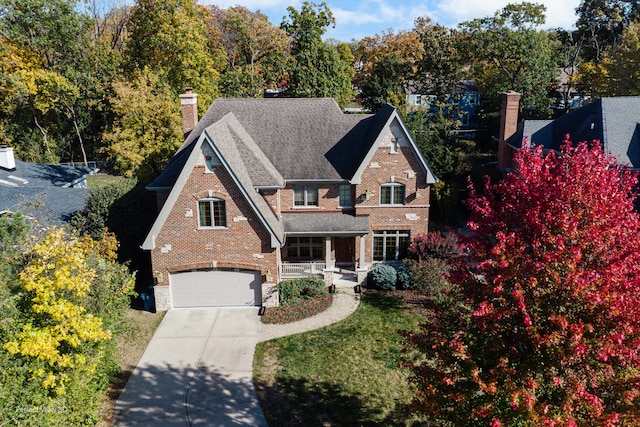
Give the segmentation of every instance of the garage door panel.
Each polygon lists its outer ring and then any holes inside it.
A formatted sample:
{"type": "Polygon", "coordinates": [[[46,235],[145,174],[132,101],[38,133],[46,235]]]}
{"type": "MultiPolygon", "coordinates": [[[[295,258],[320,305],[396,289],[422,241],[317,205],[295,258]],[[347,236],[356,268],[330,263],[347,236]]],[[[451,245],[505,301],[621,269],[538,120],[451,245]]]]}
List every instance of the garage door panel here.
{"type": "Polygon", "coordinates": [[[261,297],[261,278],[259,272],[247,271],[229,271],[219,270],[217,271],[198,271],[177,273],[171,274],[171,279],[173,299],[173,306],[177,308],[196,307],[232,306],[249,306],[260,305],[261,297]]]}

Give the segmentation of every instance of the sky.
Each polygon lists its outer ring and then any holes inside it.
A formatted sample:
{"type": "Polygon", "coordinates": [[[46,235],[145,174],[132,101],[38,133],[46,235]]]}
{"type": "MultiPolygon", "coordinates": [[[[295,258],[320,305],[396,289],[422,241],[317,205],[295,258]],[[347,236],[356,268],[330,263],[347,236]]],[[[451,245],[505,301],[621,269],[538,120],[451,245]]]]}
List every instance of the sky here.
{"type": "MultiPolygon", "coordinates": [[[[509,3],[517,3],[517,0],[325,0],[336,21],[336,28],[329,28],[324,38],[332,38],[346,42],[391,31],[396,32],[411,30],[416,17],[429,17],[433,22],[450,27],[455,27],[458,23],[478,18],[493,16],[496,11],[501,9],[509,3]]],[[[240,5],[254,12],[258,10],[267,16],[272,24],[279,25],[284,17],[288,16],[287,7],[292,6],[300,11],[303,1],[279,0],[200,0],[199,5],[215,4],[223,8],[240,5]]],[[[570,29],[574,26],[576,19],[575,11],[581,0],[529,0],[532,2],[545,5],[547,19],[544,28],[559,28],[570,29]]],[[[315,0],[313,3],[320,4],[323,0],[315,0]]]]}

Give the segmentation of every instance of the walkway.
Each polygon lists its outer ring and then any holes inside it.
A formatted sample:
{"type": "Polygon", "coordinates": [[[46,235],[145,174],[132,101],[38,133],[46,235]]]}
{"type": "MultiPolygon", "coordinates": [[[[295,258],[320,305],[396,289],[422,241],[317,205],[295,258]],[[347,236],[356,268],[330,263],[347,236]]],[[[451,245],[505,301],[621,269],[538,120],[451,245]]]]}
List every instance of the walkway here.
{"type": "Polygon", "coordinates": [[[342,320],[346,318],[358,309],[360,301],[360,294],[354,292],[354,288],[355,282],[340,279],[336,281],[336,292],[333,296],[333,301],[331,306],[323,312],[311,317],[295,322],[284,324],[263,324],[259,339],[261,342],[276,338],[300,333],[324,327],[342,320]]]}

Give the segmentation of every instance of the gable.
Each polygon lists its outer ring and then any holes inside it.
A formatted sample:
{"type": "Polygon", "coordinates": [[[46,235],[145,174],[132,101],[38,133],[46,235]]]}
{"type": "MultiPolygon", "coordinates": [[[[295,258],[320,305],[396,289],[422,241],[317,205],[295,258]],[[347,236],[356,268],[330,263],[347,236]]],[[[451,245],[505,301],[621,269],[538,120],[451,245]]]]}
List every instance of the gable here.
{"type": "Polygon", "coordinates": [[[361,184],[362,176],[375,154],[379,147],[385,147],[393,148],[394,144],[398,144],[400,148],[408,148],[414,153],[425,173],[425,184],[432,184],[438,181],[431,170],[426,160],[414,141],[395,108],[387,104],[387,115],[386,120],[378,125],[374,141],[361,161],[351,180],[351,184],[361,184]]]}
{"type": "MultiPolygon", "coordinates": [[[[209,132],[205,131],[196,142],[192,143],[189,150],[183,150],[181,155],[186,157],[184,165],[161,210],[143,244],[141,249],[150,250],[155,249],[155,237],[159,234],[181,193],[195,166],[200,165],[206,166],[206,157],[211,157],[211,161],[224,167],[231,177],[233,181],[272,237],[271,247],[281,246],[284,242],[284,235],[281,226],[264,200],[255,190],[248,173],[237,150],[232,147],[221,144],[223,150],[209,137],[209,132]]],[[[219,123],[212,126],[209,131],[218,135],[219,139],[231,138],[227,123],[219,123]]]]}

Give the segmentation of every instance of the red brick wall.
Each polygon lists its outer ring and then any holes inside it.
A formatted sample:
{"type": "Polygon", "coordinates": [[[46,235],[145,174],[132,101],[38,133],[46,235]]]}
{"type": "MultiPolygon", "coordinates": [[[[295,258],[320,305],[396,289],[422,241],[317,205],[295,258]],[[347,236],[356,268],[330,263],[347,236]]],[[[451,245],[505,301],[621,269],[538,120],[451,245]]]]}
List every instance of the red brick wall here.
{"type": "Polygon", "coordinates": [[[270,235],[222,165],[214,167],[213,173],[205,173],[204,166],[196,166],[175,203],[164,225],[155,238],[156,248],[151,252],[154,274],[162,273],[163,280],[159,285],[166,284],[167,272],[198,268],[246,268],[260,270],[263,275],[269,270],[277,279],[277,263],[278,251],[270,247],[270,235]],[[210,196],[225,199],[227,229],[198,229],[198,200],[210,196]]]}
{"type": "MultiPolygon", "coordinates": [[[[310,211],[317,212],[322,211],[325,213],[328,211],[340,211],[339,204],[339,184],[321,184],[317,185],[318,189],[318,207],[306,207],[294,206],[294,185],[288,184],[285,189],[281,190],[281,206],[282,212],[295,212],[310,211]]],[[[299,184],[302,185],[315,185],[313,184],[299,184]]]]}
{"type": "MultiPolygon", "coordinates": [[[[356,191],[356,215],[369,215],[369,222],[372,230],[409,230],[411,236],[428,231],[428,224],[430,200],[430,188],[426,183],[426,176],[417,157],[400,132],[392,127],[388,135],[388,142],[395,138],[398,145],[394,154],[391,145],[383,141],[364,171],[356,191]],[[392,206],[380,205],[380,185],[392,182],[405,184],[405,206],[392,206]],[[417,217],[417,220],[407,219],[407,214],[417,217]]],[[[373,237],[371,233],[365,237],[365,263],[372,263],[373,237]]],[[[356,252],[359,257],[359,247],[356,252]]]]}

